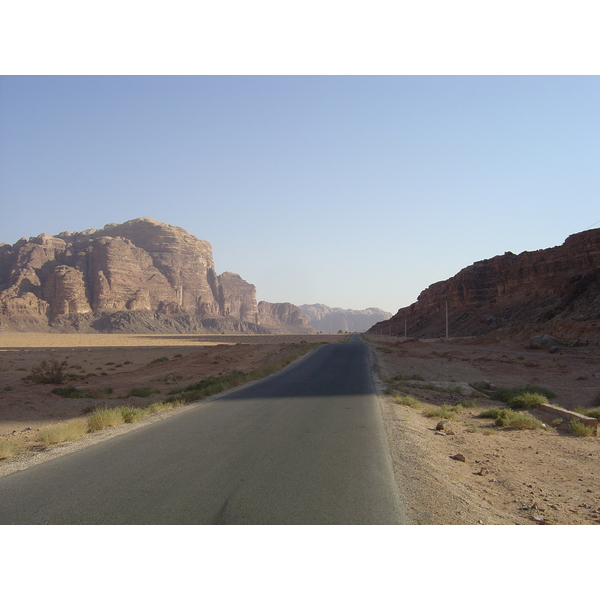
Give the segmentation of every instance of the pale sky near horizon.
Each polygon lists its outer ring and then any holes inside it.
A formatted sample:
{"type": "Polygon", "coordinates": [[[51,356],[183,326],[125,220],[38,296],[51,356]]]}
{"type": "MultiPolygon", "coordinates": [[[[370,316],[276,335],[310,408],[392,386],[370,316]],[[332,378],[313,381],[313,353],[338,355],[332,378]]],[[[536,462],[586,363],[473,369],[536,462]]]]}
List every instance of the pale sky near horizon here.
{"type": "Polygon", "coordinates": [[[234,271],[256,286],[258,299],[274,302],[315,303],[358,309],[374,306],[393,312],[413,302],[426,286],[451,276],[472,262],[510,251],[518,253],[561,244],[567,236],[600,222],[600,77],[320,76],[12,77],[0,78],[0,198],[1,204],[0,241],[12,244],[22,237],[87,229],[144,216],[181,227],[212,244],[217,272],[234,271]]]}

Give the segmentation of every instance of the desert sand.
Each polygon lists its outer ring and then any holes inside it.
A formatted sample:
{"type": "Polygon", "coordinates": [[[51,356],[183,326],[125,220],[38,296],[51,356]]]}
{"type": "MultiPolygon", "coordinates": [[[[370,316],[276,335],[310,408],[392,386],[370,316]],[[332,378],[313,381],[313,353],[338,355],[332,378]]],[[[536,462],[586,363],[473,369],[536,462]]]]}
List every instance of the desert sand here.
{"type": "MultiPolygon", "coordinates": [[[[520,342],[501,342],[492,338],[420,341],[378,336],[363,336],[370,344],[374,376],[397,478],[412,524],[598,524],[600,520],[600,440],[595,437],[577,438],[555,429],[513,431],[494,427],[489,421],[475,418],[482,409],[499,405],[486,398],[477,399],[477,406],[461,409],[452,423],[453,436],[436,435],[435,427],[439,419],[426,417],[422,412],[429,407],[455,403],[464,397],[455,391],[428,389],[428,382],[466,383],[484,380],[506,387],[535,383],[551,389],[558,395],[554,401],[569,409],[579,405],[588,407],[600,388],[600,352],[596,346],[563,349],[557,354],[529,350],[520,342]],[[385,391],[391,376],[417,374],[424,379],[401,382],[399,389],[420,399],[421,408],[400,407],[385,391]],[[449,458],[459,452],[465,456],[465,463],[449,458]]],[[[173,386],[190,383],[211,375],[225,374],[235,369],[250,371],[281,360],[291,343],[346,340],[349,336],[145,335],[16,334],[0,333],[0,438],[19,439],[33,448],[37,430],[45,425],[77,417],[97,399],[66,399],[51,393],[52,385],[22,381],[41,360],[68,361],[69,371],[80,378],[71,383],[81,389],[113,388],[110,398],[101,400],[103,405],[147,403],[149,398],[120,400],[134,387],[155,387],[151,401],[163,400],[173,386]]],[[[8,473],[28,457],[0,460],[0,476],[8,473]]],[[[62,453],[87,443],[81,440],[62,445],[62,453]]],[[[119,432],[93,434],[96,441],[119,432]]],[[[50,458],[57,453],[55,448],[41,452],[50,458]]],[[[124,431],[144,425],[138,423],[121,427],[124,431]]],[[[153,418],[169,418],[163,414],[153,418]]]]}

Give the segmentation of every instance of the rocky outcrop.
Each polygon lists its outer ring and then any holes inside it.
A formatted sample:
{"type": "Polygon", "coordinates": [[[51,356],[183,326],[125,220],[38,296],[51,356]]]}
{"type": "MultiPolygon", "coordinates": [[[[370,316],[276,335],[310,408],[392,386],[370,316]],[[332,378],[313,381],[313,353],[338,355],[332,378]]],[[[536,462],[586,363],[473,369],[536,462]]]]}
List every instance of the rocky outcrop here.
{"type": "Polygon", "coordinates": [[[377,308],[369,308],[362,310],[354,310],[350,309],[334,308],[321,304],[315,304],[309,305],[305,304],[300,306],[302,313],[313,327],[325,333],[336,333],[340,331],[346,332],[363,332],[367,330],[376,323],[382,320],[391,318],[392,314],[377,308]]]}
{"type": "Polygon", "coordinates": [[[600,333],[600,229],[594,229],[569,236],[562,246],[515,255],[511,252],[475,263],[448,280],[433,284],[421,293],[415,303],[398,311],[390,320],[381,322],[371,328],[370,332],[404,335],[406,321],[407,332],[410,337],[441,337],[445,335],[447,302],[449,331],[450,336],[473,336],[486,334],[499,329],[530,326],[533,331],[554,334],[566,339],[582,335],[598,338],[600,333]]]}
{"type": "Polygon", "coordinates": [[[289,303],[271,303],[262,301],[258,303],[258,324],[263,327],[270,330],[274,333],[288,334],[293,333],[316,333],[316,330],[311,326],[299,307],[289,303]]]}
{"type": "MultiPolygon", "coordinates": [[[[181,228],[141,217],[122,224],[110,224],[99,230],[91,229],[80,232],[63,232],[55,236],[44,234],[28,239],[22,238],[13,245],[0,244],[0,328],[16,330],[70,330],[131,331],[142,332],[142,330],[172,332],[209,330],[213,331],[268,332],[260,327],[255,287],[234,273],[226,272],[219,276],[214,269],[211,244],[197,238],[181,228]]],[[[274,313],[269,321],[275,329],[293,329],[292,318],[283,310],[284,321],[279,324],[274,313]]],[[[305,324],[300,322],[300,329],[305,332],[305,324]]]]}

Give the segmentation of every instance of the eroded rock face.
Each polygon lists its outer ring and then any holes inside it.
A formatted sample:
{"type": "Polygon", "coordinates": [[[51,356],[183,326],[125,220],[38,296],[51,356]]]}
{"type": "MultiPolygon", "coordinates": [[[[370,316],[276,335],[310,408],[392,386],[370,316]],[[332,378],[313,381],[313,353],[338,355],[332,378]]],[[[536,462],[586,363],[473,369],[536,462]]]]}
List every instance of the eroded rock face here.
{"type": "Polygon", "coordinates": [[[406,322],[408,335],[414,337],[445,337],[446,301],[448,305],[449,333],[450,337],[481,335],[503,328],[530,325],[557,335],[571,337],[581,334],[597,336],[594,332],[600,323],[600,229],[594,229],[569,236],[561,246],[516,255],[507,251],[504,255],[476,262],[446,281],[435,283],[421,293],[416,303],[401,309],[388,321],[381,322],[371,328],[373,332],[387,333],[389,327],[393,334],[403,336],[406,322]]]}
{"type": "Polygon", "coordinates": [[[297,306],[290,303],[273,303],[262,301],[258,303],[258,324],[276,333],[316,333],[316,331],[302,314],[301,309],[297,306]]]}
{"type": "Polygon", "coordinates": [[[321,304],[300,305],[302,312],[312,326],[325,333],[336,333],[340,330],[346,332],[362,332],[366,331],[377,322],[390,318],[393,314],[373,307],[361,310],[334,308],[321,304]]]}
{"type": "Polygon", "coordinates": [[[63,331],[88,327],[103,323],[117,331],[123,322],[129,327],[153,330],[154,324],[162,330],[172,325],[177,332],[188,323],[195,332],[205,325],[214,331],[222,329],[214,320],[220,320],[227,331],[258,331],[258,310],[255,287],[236,274],[228,272],[218,276],[214,267],[211,245],[180,228],[146,218],[140,218],[121,224],[110,224],[99,230],[91,229],[80,232],[63,232],[55,236],[44,234],[28,240],[23,238],[13,245],[0,244],[0,328],[26,330],[57,326],[63,331]],[[111,314],[120,316],[114,318],[96,317],[111,314]],[[127,313],[135,313],[135,318],[124,318],[127,313]],[[168,315],[173,317],[170,321],[161,318],[168,315]]]}

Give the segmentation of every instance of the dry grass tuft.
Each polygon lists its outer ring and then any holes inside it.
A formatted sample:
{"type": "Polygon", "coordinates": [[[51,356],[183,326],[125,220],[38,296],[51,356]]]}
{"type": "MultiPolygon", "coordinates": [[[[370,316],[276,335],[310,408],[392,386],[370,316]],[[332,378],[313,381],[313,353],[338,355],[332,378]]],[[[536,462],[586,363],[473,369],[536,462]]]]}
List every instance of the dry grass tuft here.
{"type": "Polygon", "coordinates": [[[87,425],[90,432],[93,432],[120,425],[125,423],[122,412],[118,407],[113,409],[99,409],[93,412],[87,419],[87,425]]]}
{"type": "Polygon", "coordinates": [[[88,422],[84,419],[76,419],[48,426],[41,429],[37,436],[37,440],[44,448],[52,445],[74,440],[82,437],[88,432],[88,422]]]}

